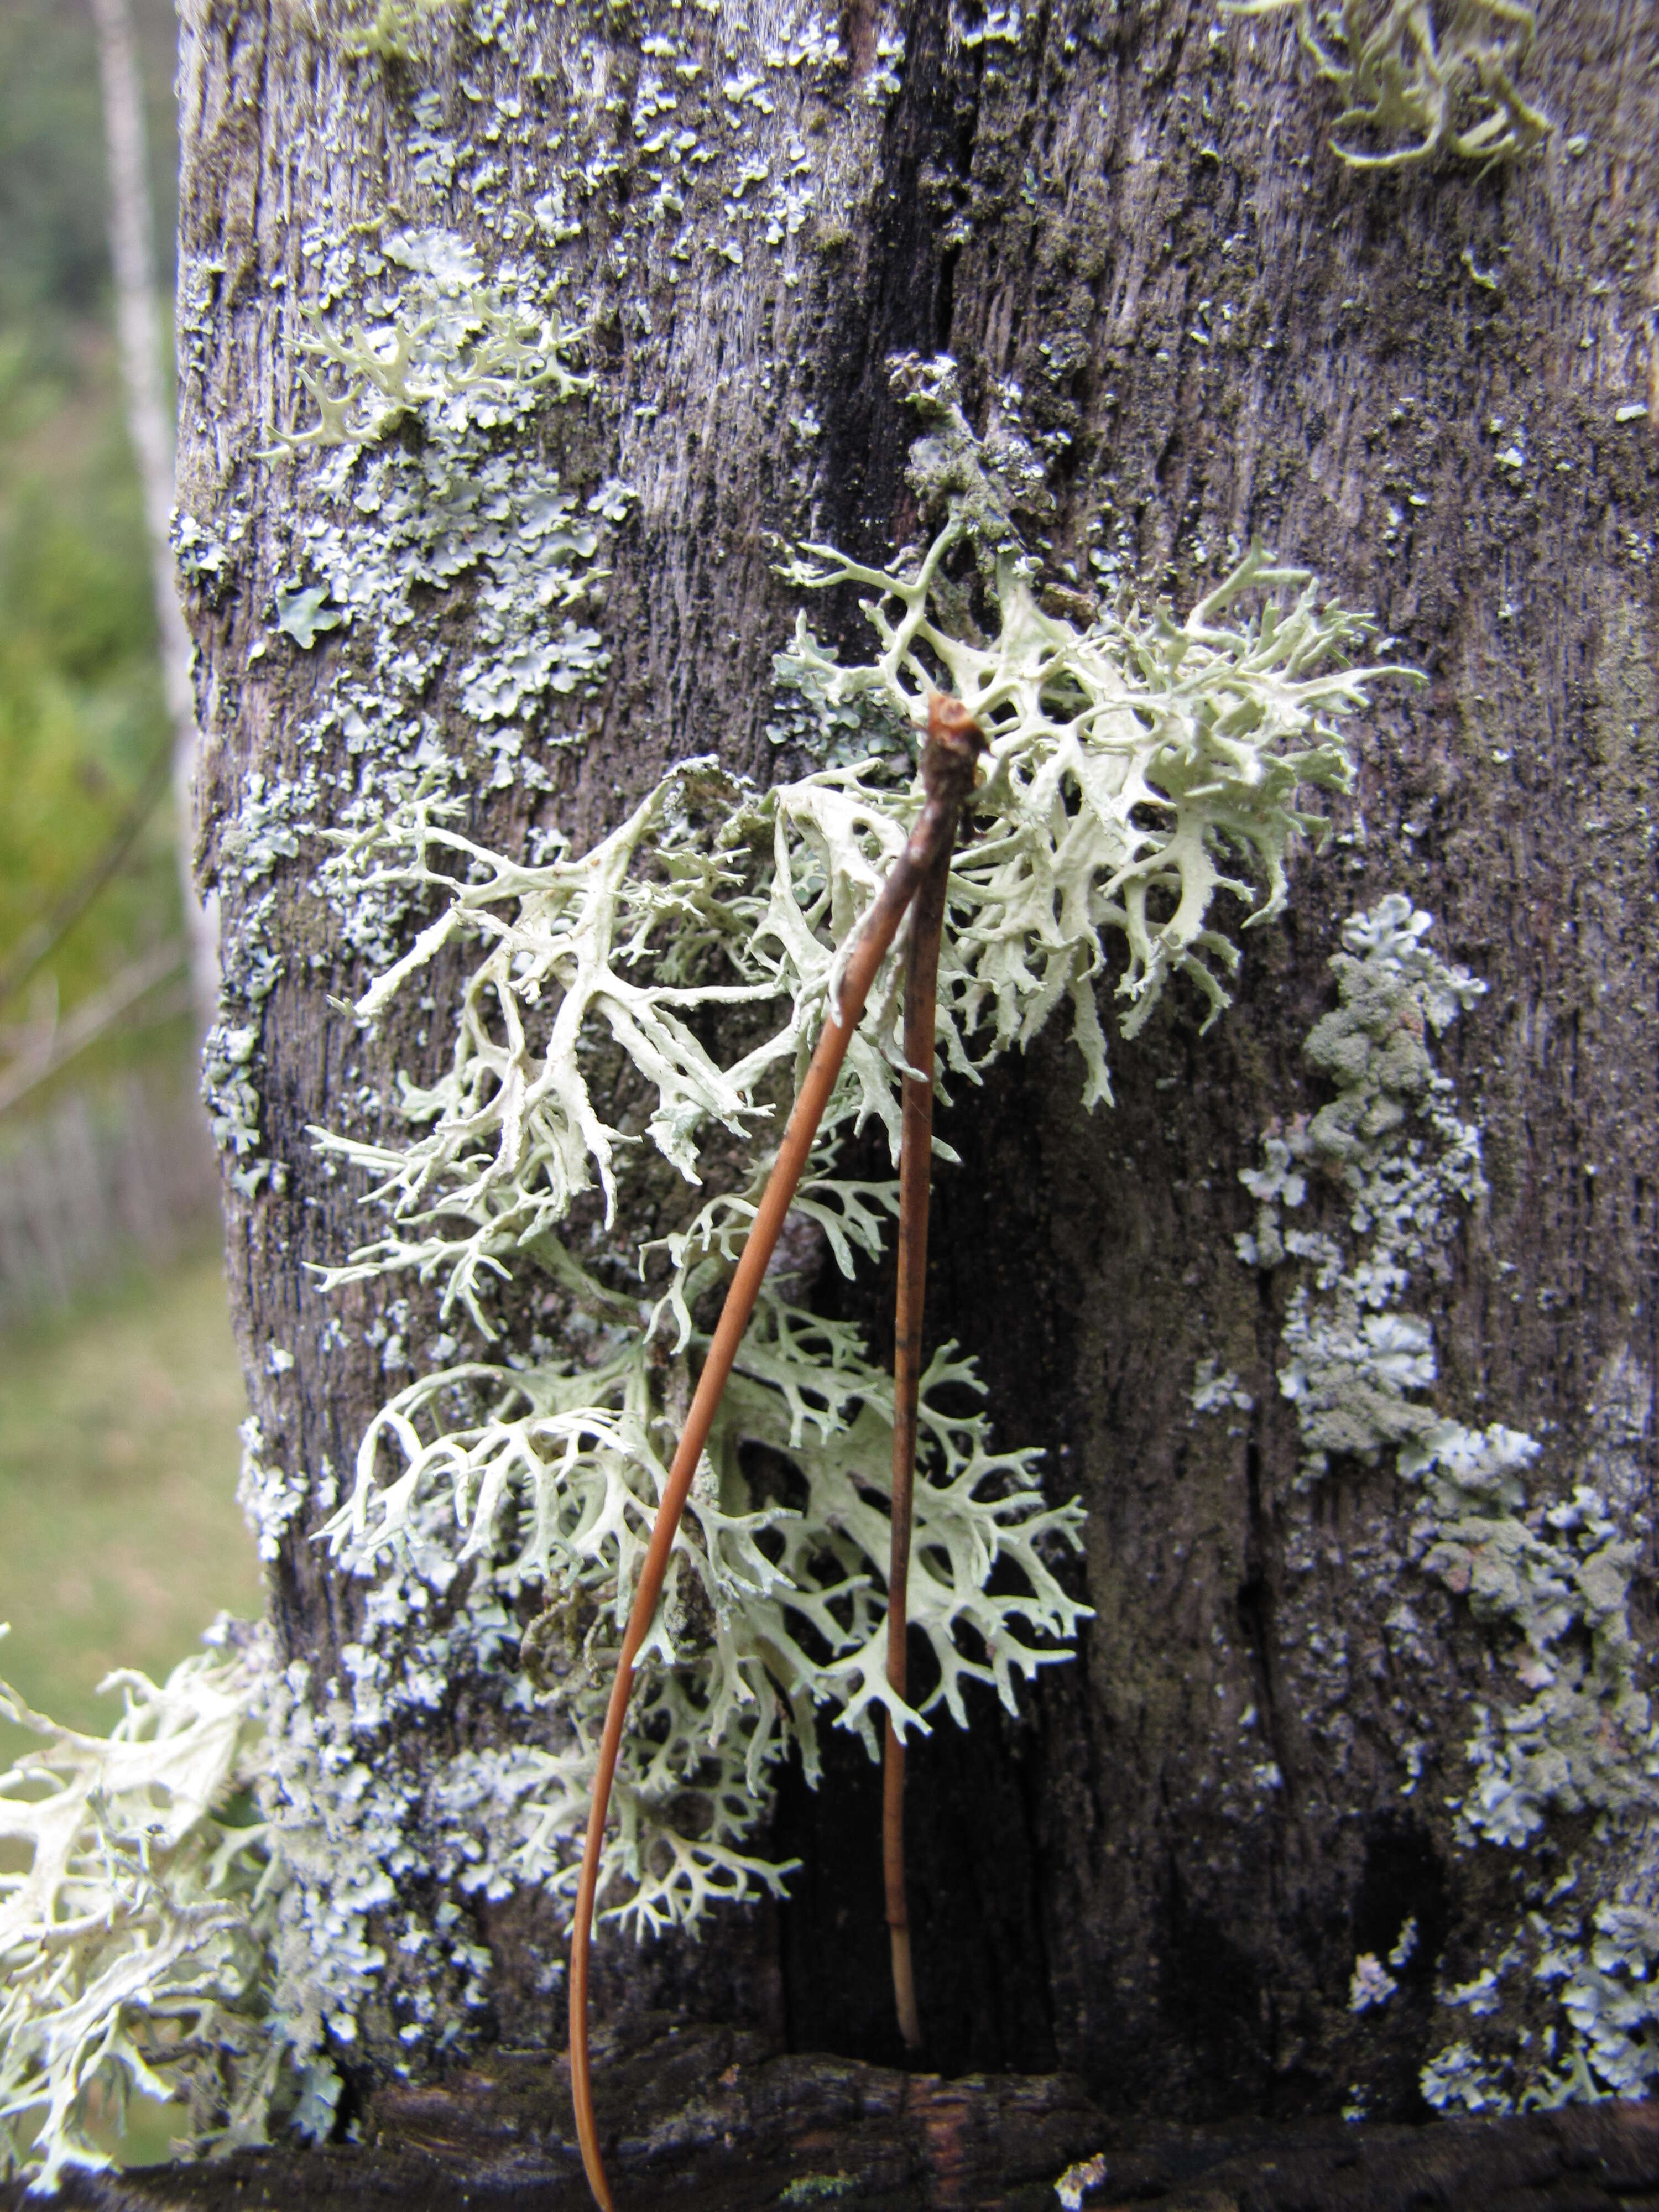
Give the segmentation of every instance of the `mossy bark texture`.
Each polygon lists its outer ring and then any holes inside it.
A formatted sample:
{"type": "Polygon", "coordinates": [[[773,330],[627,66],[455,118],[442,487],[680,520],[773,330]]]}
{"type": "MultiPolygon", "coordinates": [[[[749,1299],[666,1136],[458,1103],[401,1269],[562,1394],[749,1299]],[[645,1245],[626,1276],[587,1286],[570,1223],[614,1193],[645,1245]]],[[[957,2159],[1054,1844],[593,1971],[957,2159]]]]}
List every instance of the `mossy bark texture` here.
{"type": "MultiPolygon", "coordinates": [[[[1049,575],[1085,592],[1129,575],[1183,609],[1259,533],[1351,605],[1374,607],[1420,690],[1382,686],[1360,739],[1359,787],[1325,854],[1297,865],[1291,914],[1250,940],[1236,1004],[1207,1035],[1172,992],[1138,1041],[1114,1048],[1115,1104],[1077,1108],[1078,1068],[1058,1035],[944,1107],[927,1288],[929,1334],[975,1348],[1000,1438],[1046,1448],[1052,1496],[1085,1503],[1094,1617],[1075,1662],[1046,1670],[1017,1725],[988,1702],[967,1735],[943,1722],[910,1755],[911,1914],[928,2063],[946,2075],[1065,2069],[1100,2110],[1188,2120],[1334,2113],[1357,2081],[1378,2118],[1417,2117],[1423,2060],[1460,2031],[1436,1990],[1463,1979],[1515,1904],[1502,1853],[1460,1847],[1471,1705],[1491,1693],[1491,1638],[1451,1595],[1413,1596],[1424,1657],[1389,1633],[1413,1503],[1385,1457],[1299,1489],[1294,1408],[1279,1396],[1287,1295],[1232,1240],[1254,1218],[1238,1176],[1273,1119],[1315,1111],[1331,1095],[1301,1058],[1341,918],[1395,890],[1437,916],[1436,943],[1490,987],[1448,1039],[1441,1064],[1483,1123],[1489,1194],[1418,1290],[1437,1343],[1440,1401],[1474,1425],[1527,1428],[1570,1471],[1595,1448],[1591,1403],[1615,1358],[1627,1378],[1655,1369],[1659,903],[1655,903],[1655,767],[1659,766],[1659,12],[1618,0],[1552,0],[1541,10],[1525,88],[1557,126],[1520,165],[1364,174],[1329,145],[1335,102],[1304,66],[1289,21],[1218,22],[1203,0],[973,11],[916,0],[897,15],[843,15],[837,58],[788,58],[807,15],[730,1],[410,9],[406,52],[355,53],[338,0],[190,0],[184,11],[180,506],[232,550],[191,599],[203,737],[199,860],[224,941],[253,1134],[229,1186],[229,1277],[264,1458],[347,1482],[392,1337],[417,1356],[439,1324],[412,1286],[348,1289],[325,1299],[308,1274],[367,1235],[360,1185],[325,1173],[307,1131],[395,1133],[395,1071],[436,1067],[445,1044],[411,1000],[367,1037],[337,1006],[369,975],[310,888],[319,849],[304,834],[247,863],[250,778],[350,790],[364,756],[339,725],[318,732],[335,658],[353,649],[349,623],[308,647],[274,626],[275,595],[307,574],[314,464],[263,456],[276,429],[315,417],[299,380],[307,305],[342,331],[363,312],[329,258],[343,240],[441,228],[467,237],[493,273],[505,259],[568,270],[593,391],[522,428],[500,450],[516,465],[528,440],[583,496],[619,477],[635,492],[590,619],[605,641],[574,725],[524,718],[546,788],[490,786],[453,673],[472,653],[473,583],[422,589],[409,633],[434,658],[418,710],[452,757],[479,763],[474,827],[496,842],[558,822],[581,848],[677,757],[714,751],[762,779],[777,773],[771,656],[787,640],[796,597],[775,576],[782,540],[825,540],[879,563],[922,527],[905,465],[917,425],[889,392],[890,356],[950,351],[981,434],[1011,420],[1048,461],[1027,520],[1049,575]],[[1386,2007],[1350,2010],[1355,1954],[1419,1941],[1386,2007]],[[1195,1368],[1213,1358],[1253,1403],[1195,1414],[1195,1368]]],[[[710,1927],[701,1947],[611,1945],[601,2002],[726,2022],[775,2051],[893,2063],[877,1777],[856,1744],[832,1747],[823,1787],[785,1781],[775,1821],[778,1856],[799,1856],[787,1904],[710,1927]]],[[[467,1906],[491,1976],[466,2043],[563,2043],[554,1917],[533,1899],[467,1906]]],[[[312,1540],[315,1500],[287,1521],[270,1601],[314,1685],[358,1632],[363,1585],[343,1583],[312,1540]]],[[[360,2094],[391,2079],[401,1983],[431,1972],[392,1948],[355,2051],[340,2054],[360,2094]]],[[[478,1741],[464,1680],[433,1705],[408,1756],[451,1757],[478,1741]]],[[[1620,1448],[1648,1483],[1646,1384],[1625,1387],[1620,1448]]],[[[882,1341],[892,1285],[823,1285],[882,1341]]],[[[860,647],[849,603],[812,609],[848,658],[860,647]]],[[[1597,1849],[1589,1815],[1561,1828],[1563,1866],[1597,1849]]],[[[1631,1601],[1638,1634],[1652,1627],[1644,1552],[1631,1601]]]]}

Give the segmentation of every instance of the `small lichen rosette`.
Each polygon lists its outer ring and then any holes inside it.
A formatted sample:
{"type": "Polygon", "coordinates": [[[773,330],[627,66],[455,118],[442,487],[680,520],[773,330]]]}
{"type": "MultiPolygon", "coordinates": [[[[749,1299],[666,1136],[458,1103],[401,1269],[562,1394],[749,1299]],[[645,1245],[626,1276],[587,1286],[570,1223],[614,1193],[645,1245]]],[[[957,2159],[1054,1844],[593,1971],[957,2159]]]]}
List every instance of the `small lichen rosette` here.
{"type": "Polygon", "coordinates": [[[10,1853],[0,1881],[0,2167],[33,2166],[40,2189],[54,2191],[64,2167],[108,2166],[95,2134],[122,2123],[132,2094],[184,2101],[188,2130],[204,2142],[264,2142],[269,2106],[304,2094],[288,2042],[270,2021],[268,1954],[282,1879],[263,1821],[229,1812],[258,1778],[268,1651],[262,1631],[248,1632],[244,1648],[186,1659],[161,1685],[125,1669],[102,1686],[122,1692],[126,1710],[107,1738],[82,1735],[41,1717],[0,1684],[0,1716],[35,1739],[0,1778],[0,1836],[10,1853]]]}
{"type": "Polygon", "coordinates": [[[447,230],[389,232],[380,246],[384,260],[406,273],[394,301],[343,338],[312,317],[298,349],[323,365],[317,372],[301,368],[300,379],[319,409],[319,420],[301,432],[276,431],[276,451],[376,444],[407,415],[419,415],[432,435],[457,437],[473,427],[489,429],[517,422],[545,395],[560,401],[590,391],[592,380],[573,369],[566,358],[585,333],[545,306],[526,276],[507,266],[489,281],[471,242],[447,230]],[[331,368],[344,389],[331,394],[326,374],[331,368]]]}

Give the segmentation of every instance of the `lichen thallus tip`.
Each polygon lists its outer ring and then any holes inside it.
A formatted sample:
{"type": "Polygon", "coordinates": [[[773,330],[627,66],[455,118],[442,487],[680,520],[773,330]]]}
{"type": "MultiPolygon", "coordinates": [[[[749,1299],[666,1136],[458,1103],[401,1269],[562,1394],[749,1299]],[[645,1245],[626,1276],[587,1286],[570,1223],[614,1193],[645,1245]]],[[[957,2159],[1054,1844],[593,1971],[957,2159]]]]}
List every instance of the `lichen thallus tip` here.
{"type": "MultiPolygon", "coordinates": [[[[853,944],[832,1018],[824,1023],[726,1295],[653,1526],[618,1657],[600,1745],[574,1911],[569,1984],[571,2088],[584,2166],[597,2204],[613,2212],[593,2112],[587,2029],[588,1965],[604,1832],[636,1661],[658,1604],[677,1531],[714,1415],[856,1024],[908,908],[915,902],[903,1015],[907,1076],[903,1092],[888,1659],[889,1682],[900,1698],[905,1687],[905,1598],[915,1442],[931,1135],[936,979],[951,854],[985,737],[960,699],[932,693],[921,765],[925,804],[853,944]]],[[[903,1746],[890,1717],[887,1724],[883,1826],[884,1862],[896,2001],[906,2045],[915,2050],[921,2039],[911,1969],[902,1861],[903,1746]]]]}

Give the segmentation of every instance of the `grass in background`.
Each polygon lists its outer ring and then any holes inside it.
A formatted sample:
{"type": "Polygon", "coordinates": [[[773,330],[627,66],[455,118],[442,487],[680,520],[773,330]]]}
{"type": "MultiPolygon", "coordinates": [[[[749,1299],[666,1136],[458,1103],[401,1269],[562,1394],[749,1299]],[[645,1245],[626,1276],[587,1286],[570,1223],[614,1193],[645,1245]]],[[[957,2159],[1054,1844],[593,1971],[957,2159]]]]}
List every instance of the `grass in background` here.
{"type": "MultiPolygon", "coordinates": [[[[138,483],[127,442],[110,314],[104,140],[95,46],[88,0],[0,0],[0,961],[24,945],[59,898],[87,876],[140,797],[160,793],[126,864],[22,990],[0,1008],[0,1060],[31,1051],[33,1042],[136,957],[179,933],[172,806],[159,773],[169,749],[138,483]]],[[[158,237],[171,239],[177,145],[168,95],[173,27],[167,0],[137,0],[135,14],[147,88],[158,237]]],[[[185,1030],[150,1001],[76,1066],[76,1077],[183,1049],[185,1030]]]]}
{"type": "MultiPolygon", "coordinates": [[[[118,1695],[97,1696],[97,1684],[116,1667],[134,1667],[157,1677],[200,1647],[201,1632],[221,1610],[254,1615],[262,1604],[254,1547],[234,1498],[246,1396],[229,1322],[222,1261],[207,1252],[155,1274],[131,1273],[106,1293],[35,1326],[0,1334],[0,1616],[11,1631],[0,1643],[0,1672],[35,1710],[91,1733],[106,1734],[121,1712],[118,1695]]],[[[184,2121],[178,2109],[134,2098],[124,2136],[110,2130],[102,2147],[125,2166],[161,2161],[184,2121]]],[[[0,1723],[0,1766],[33,1740],[0,1723]]]]}
{"type": "Polygon", "coordinates": [[[256,1613],[261,1604],[254,1548],[234,1498],[245,1397],[217,1255],[196,1258],[158,1277],[134,1278],[105,1298],[0,1341],[0,1618],[12,1626],[0,1646],[0,1671],[37,1711],[100,1734],[119,1716],[118,1701],[94,1694],[106,1673],[127,1665],[157,1676],[198,1647],[201,1632],[220,1610],[256,1613]]]}
{"type": "MultiPolygon", "coordinates": [[[[0,951],[9,951],[95,862],[168,748],[137,498],[123,441],[109,347],[88,336],[79,388],[72,393],[33,392],[41,411],[29,433],[0,445],[0,769],[8,799],[0,814],[0,951]]],[[[0,1021],[69,1011],[125,963],[178,931],[172,816],[164,787],[128,863],[0,1021]]],[[[3,426],[5,359],[0,351],[0,426],[3,426]]]]}

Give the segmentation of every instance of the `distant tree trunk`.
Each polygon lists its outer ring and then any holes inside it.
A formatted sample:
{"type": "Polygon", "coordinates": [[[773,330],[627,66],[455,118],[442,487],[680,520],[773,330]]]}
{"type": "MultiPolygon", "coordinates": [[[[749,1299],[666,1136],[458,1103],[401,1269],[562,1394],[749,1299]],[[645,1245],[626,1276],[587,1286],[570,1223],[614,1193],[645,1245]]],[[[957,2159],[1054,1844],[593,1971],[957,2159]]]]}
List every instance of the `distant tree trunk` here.
{"type": "Polygon", "coordinates": [[[214,915],[193,884],[193,858],[197,729],[190,672],[191,644],[179,602],[170,544],[174,458],[163,378],[152,213],[137,57],[128,0],[94,0],[109,177],[109,230],[128,428],[141,482],[167,708],[173,730],[173,781],[185,928],[198,1031],[204,1031],[213,1016],[218,981],[214,915]]]}
{"type": "MultiPolygon", "coordinates": [[[[556,820],[579,850],[676,757],[775,774],[771,655],[787,641],[797,597],[775,578],[781,539],[830,541],[875,563],[917,533],[904,465],[915,425],[888,392],[894,353],[950,351],[969,414],[1046,452],[1052,511],[1039,526],[1052,579],[1084,592],[1116,576],[1185,609],[1257,533],[1351,605],[1370,606],[1427,688],[1380,687],[1361,742],[1362,777],[1326,855],[1296,862],[1291,914],[1248,939],[1237,1003],[1203,1039],[1174,1000],[1136,1043],[1114,1044],[1115,1105],[1088,1118],[1055,1035],[954,1101],[940,1127],[963,1164],[940,1171],[929,1285],[929,1334],[975,1348],[1000,1437],[1047,1450],[1049,1493],[1088,1507],[1085,1594],[1096,1610],[1076,1662],[1046,1670],[1017,1726],[988,1704],[966,1735],[944,1724],[911,1756],[914,1929],[929,2063],[944,2071],[1061,2067],[1110,2108],[1193,2117],[1333,2112],[1361,2090],[1376,2117],[1420,2112],[1417,2069],[1486,2016],[1438,2002],[1540,1901],[1545,1859],[1458,1841],[1478,1704],[1506,1708],[1514,1637],[1425,1571],[1411,1535],[1420,1495],[1380,1455],[1303,1486],[1282,1335],[1296,1280],[1241,1264],[1233,1249],[1255,1217],[1241,1172],[1274,1121],[1332,1097],[1300,1042],[1334,1002],[1328,964],[1344,916],[1394,890],[1437,917],[1433,942],[1489,988],[1439,1048],[1483,1127],[1487,1193],[1412,1309],[1432,1327],[1436,1406],[1476,1427],[1503,1421],[1547,1445],[1532,1503],[1614,1487],[1623,1534],[1642,1547],[1629,1606],[1650,1630],[1657,980],[1651,791],[1659,708],[1659,400],[1652,6],[1547,0],[1519,82],[1556,127],[1538,152],[1487,171],[1449,158],[1389,173],[1345,165],[1330,145],[1340,101],[1306,64],[1291,21],[1220,21],[1188,3],[994,10],[983,21],[930,0],[894,17],[856,0],[839,24],[845,61],[812,62],[831,27],[805,11],[189,0],[183,76],[180,503],[216,551],[198,577],[204,886],[223,914],[227,1001],[210,1055],[227,1154],[229,1274],[264,1461],[302,1480],[307,1504],[272,1531],[273,1618],[319,1699],[359,1631],[362,1599],[310,1540],[385,1389],[389,1342],[415,1349],[437,1331],[407,1285],[319,1296],[307,1269],[374,1232],[307,1133],[390,1098],[438,1054],[412,1002],[377,1040],[331,1006],[369,973],[309,887],[319,848],[270,835],[272,793],[306,787],[325,823],[423,727],[477,762],[475,825],[498,841],[556,820]],[[589,321],[595,387],[501,447],[513,470],[548,452],[582,495],[623,479],[639,495],[592,621],[610,657],[588,706],[528,712],[516,781],[493,788],[489,733],[461,706],[475,591],[418,592],[402,635],[430,667],[368,740],[330,709],[345,628],[275,628],[331,513],[317,462],[264,458],[276,431],[309,422],[303,310],[340,335],[375,313],[362,240],[446,228],[472,240],[486,275],[513,261],[568,271],[568,312],[589,321]],[[1386,2006],[1350,2008],[1358,1954],[1417,1943],[1386,2006]],[[1237,1377],[1221,1416],[1194,1410],[1200,1363],[1237,1377]]],[[[607,2017],[634,2005],[755,2030],[776,2048],[897,2062],[880,1902],[878,1777],[855,1743],[834,1743],[817,1794],[786,1783],[773,1838],[799,1858],[789,1901],[678,1945],[608,1947],[607,2017]]],[[[561,2045],[560,1936],[544,1899],[457,1898],[493,1960],[486,2001],[456,2031],[517,2045],[561,2045]]],[[[429,1836],[374,1909],[385,1955],[355,2048],[339,2053],[365,2086],[410,2064],[398,1993],[460,1972],[398,1951],[399,1915],[431,1914],[429,1836]]],[[[1647,1906],[1638,1812],[1550,1814],[1548,1863],[1591,1901],[1647,1906]]],[[[363,1758],[378,1778],[474,1740],[465,1685],[363,1758]]],[[[879,1345],[884,1293],[872,1280],[853,1300],[879,1345]]],[[[857,643],[854,609],[813,611],[857,643]]]]}

